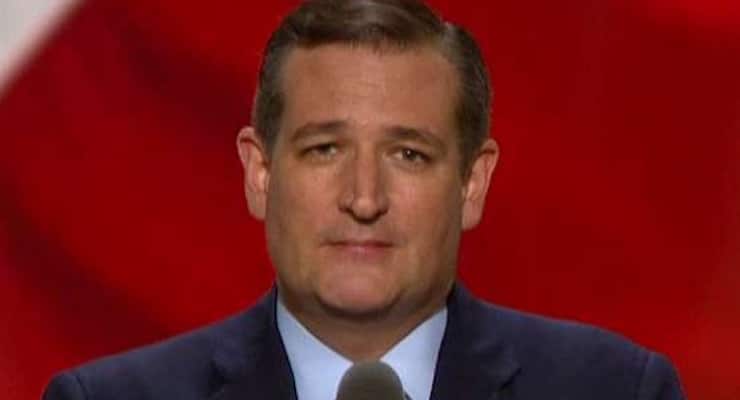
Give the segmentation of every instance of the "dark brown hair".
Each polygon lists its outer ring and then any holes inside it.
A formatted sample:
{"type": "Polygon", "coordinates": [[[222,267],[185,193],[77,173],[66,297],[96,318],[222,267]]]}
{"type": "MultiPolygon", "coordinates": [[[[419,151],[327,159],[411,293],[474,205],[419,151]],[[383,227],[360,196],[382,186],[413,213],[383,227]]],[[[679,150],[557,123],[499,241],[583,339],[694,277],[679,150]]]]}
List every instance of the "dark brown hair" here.
{"type": "Polygon", "coordinates": [[[252,123],[264,142],[268,152],[272,151],[279,128],[284,105],[281,89],[280,70],[288,52],[295,48],[313,48],[321,45],[343,43],[355,46],[369,46],[379,50],[390,48],[401,50],[429,45],[438,50],[455,68],[459,76],[460,90],[455,116],[460,133],[459,143],[465,170],[488,134],[490,119],[491,90],[487,71],[479,49],[473,38],[462,28],[443,20],[421,1],[411,0],[307,0],[286,17],[269,39],[262,62],[252,116],[252,123]]]}

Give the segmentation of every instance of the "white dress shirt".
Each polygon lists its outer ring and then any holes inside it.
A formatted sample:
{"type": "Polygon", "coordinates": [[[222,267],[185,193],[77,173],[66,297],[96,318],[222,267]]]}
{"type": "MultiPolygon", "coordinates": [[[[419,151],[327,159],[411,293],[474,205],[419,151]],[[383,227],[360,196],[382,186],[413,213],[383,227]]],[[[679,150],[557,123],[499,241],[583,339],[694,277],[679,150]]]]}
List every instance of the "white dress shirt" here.
{"type": "MultiPolygon", "coordinates": [[[[340,379],[348,368],[352,366],[352,362],[327,346],[306,329],[285,307],[279,300],[277,306],[277,325],[288,357],[295,381],[295,387],[298,400],[334,400],[340,379]]],[[[447,320],[447,309],[443,308],[418,326],[384,355],[381,359],[392,367],[399,376],[404,389],[412,400],[429,400],[431,393],[437,359],[447,320]]]]}

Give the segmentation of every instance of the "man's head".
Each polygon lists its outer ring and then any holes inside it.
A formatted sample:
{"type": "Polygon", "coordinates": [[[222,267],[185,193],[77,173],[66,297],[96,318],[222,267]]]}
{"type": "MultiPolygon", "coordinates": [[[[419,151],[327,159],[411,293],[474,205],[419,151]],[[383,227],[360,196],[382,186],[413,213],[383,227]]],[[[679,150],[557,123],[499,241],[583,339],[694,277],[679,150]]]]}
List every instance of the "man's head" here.
{"type": "Polygon", "coordinates": [[[278,287],[286,306],[304,320],[386,321],[386,325],[406,325],[410,328],[441,306],[454,281],[461,230],[474,227],[481,218],[490,176],[496,161],[496,144],[487,137],[488,115],[488,85],[477,50],[460,53],[477,59],[480,66],[461,69],[448,55],[453,36],[475,46],[466,34],[444,23],[418,2],[383,0],[320,0],[306,3],[284,21],[269,43],[252,127],[245,128],[239,135],[239,150],[245,169],[245,189],[251,213],[265,222],[269,252],[277,272],[278,287]],[[483,98],[464,99],[467,93],[480,93],[483,98]],[[461,70],[470,71],[473,76],[461,79],[461,70]]]}
{"type": "Polygon", "coordinates": [[[489,133],[491,92],[488,74],[479,49],[473,38],[462,28],[444,21],[423,3],[411,0],[314,0],[305,2],[285,19],[268,41],[259,75],[259,82],[252,115],[252,123],[270,152],[279,131],[284,105],[284,94],[282,88],[282,69],[287,55],[295,48],[309,49],[330,44],[343,44],[355,47],[371,48],[380,51],[400,51],[425,47],[434,49],[453,65],[460,79],[455,106],[455,119],[460,133],[459,144],[463,157],[463,173],[467,172],[470,160],[489,133]]]}

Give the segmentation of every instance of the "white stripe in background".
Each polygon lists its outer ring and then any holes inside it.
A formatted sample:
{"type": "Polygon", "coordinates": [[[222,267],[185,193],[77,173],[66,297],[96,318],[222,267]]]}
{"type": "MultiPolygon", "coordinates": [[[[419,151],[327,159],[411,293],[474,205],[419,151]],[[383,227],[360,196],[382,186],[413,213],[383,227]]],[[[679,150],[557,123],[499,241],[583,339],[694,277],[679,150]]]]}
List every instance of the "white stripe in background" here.
{"type": "Polygon", "coordinates": [[[72,9],[83,1],[81,0],[0,0],[0,96],[2,96],[5,89],[16,74],[53,29],[60,24],[72,9]]]}

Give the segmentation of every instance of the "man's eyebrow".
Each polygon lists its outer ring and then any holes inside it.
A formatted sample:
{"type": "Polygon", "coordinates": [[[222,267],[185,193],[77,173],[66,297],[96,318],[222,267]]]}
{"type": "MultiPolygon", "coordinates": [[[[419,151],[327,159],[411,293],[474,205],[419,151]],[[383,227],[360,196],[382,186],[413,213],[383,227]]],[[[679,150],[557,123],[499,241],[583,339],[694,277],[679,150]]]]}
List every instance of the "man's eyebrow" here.
{"type": "Polygon", "coordinates": [[[328,120],[330,121],[313,122],[309,122],[297,128],[290,137],[290,142],[297,142],[313,135],[324,133],[337,133],[347,129],[348,123],[343,120],[328,120]]]}
{"type": "MultiPolygon", "coordinates": [[[[349,121],[337,119],[317,122],[309,122],[297,128],[290,137],[290,141],[295,143],[315,135],[324,134],[333,134],[345,132],[351,127],[349,121]]],[[[446,148],[444,142],[436,135],[430,131],[424,129],[400,125],[391,125],[384,128],[391,138],[395,140],[415,141],[437,148],[442,149],[446,148]]]]}
{"type": "Polygon", "coordinates": [[[387,128],[387,130],[395,139],[404,140],[415,141],[427,144],[440,149],[444,149],[445,146],[443,141],[438,136],[427,130],[423,129],[398,125],[394,125],[387,128]]]}

